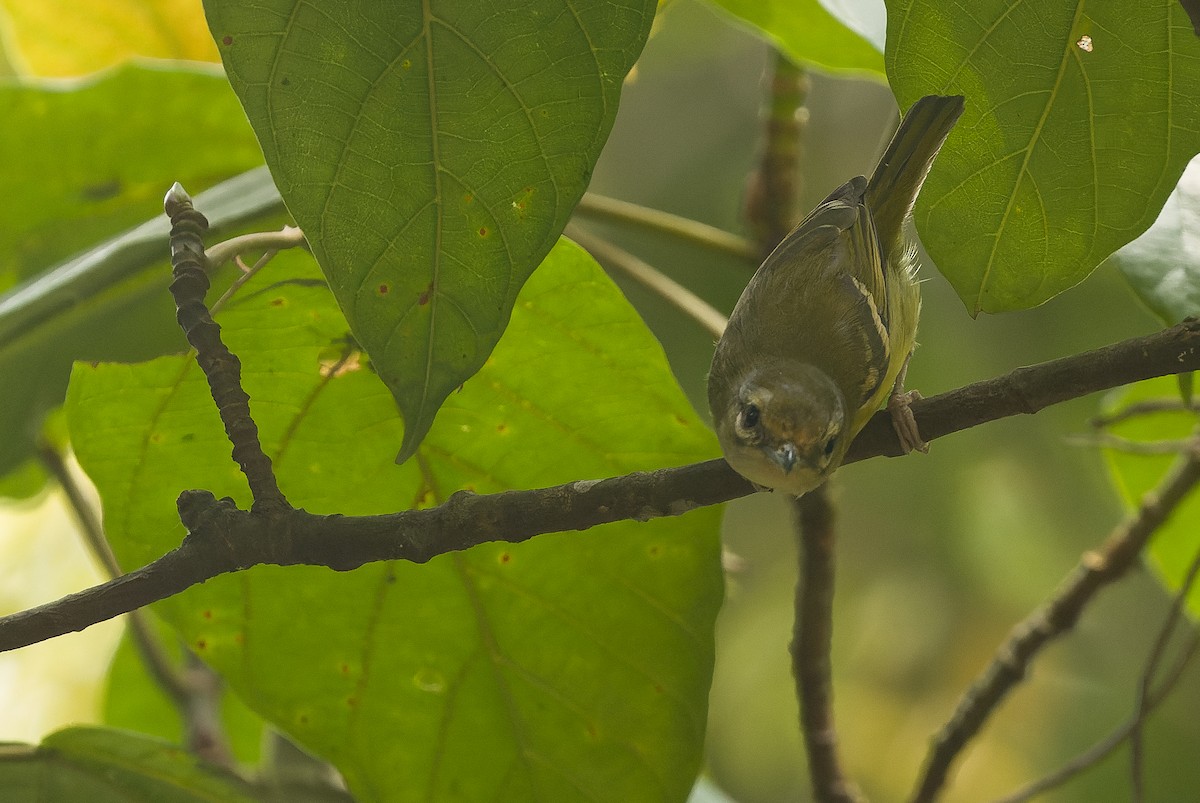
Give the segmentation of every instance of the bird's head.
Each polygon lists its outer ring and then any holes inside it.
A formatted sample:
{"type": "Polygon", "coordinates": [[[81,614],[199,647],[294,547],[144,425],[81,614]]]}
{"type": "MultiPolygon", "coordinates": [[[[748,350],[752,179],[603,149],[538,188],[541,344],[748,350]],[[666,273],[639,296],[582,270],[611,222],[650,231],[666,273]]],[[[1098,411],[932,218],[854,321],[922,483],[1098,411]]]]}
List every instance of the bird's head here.
{"type": "Polygon", "coordinates": [[[845,406],[841,392],[824,372],[808,364],[792,364],[787,366],[753,371],[735,388],[731,401],[717,423],[718,437],[727,461],[738,473],[758,485],[796,494],[802,494],[821,484],[841,462],[847,447],[845,406]]]}

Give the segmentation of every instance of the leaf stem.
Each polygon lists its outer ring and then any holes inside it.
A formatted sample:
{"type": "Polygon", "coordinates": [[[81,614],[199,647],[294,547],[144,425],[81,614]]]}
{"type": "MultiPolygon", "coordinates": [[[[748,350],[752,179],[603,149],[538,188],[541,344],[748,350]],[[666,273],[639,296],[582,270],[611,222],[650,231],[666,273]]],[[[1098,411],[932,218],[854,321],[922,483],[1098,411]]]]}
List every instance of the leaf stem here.
{"type": "Polygon", "coordinates": [[[704,328],[715,340],[721,336],[727,321],[726,317],[700,297],[646,262],[606,240],[590,233],[571,223],[566,230],[567,236],[574,240],[603,265],[633,280],[662,298],[704,328]]]}
{"type": "Polygon", "coordinates": [[[576,208],[576,213],[580,216],[629,224],[652,231],[657,232],[750,262],[758,262],[758,252],[755,246],[748,240],[715,227],[681,216],[589,192],[585,194],[576,208]]]}

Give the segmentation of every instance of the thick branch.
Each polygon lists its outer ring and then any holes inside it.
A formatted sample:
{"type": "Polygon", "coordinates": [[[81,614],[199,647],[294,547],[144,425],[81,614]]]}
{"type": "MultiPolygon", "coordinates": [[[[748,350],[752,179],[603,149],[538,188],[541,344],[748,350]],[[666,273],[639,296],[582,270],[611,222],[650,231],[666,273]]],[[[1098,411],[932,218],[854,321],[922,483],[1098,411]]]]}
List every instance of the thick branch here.
{"type": "MultiPolygon", "coordinates": [[[[425,562],[438,555],[493,541],[521,542],[541,533],[581,530],[615,521],[676,515],[752,493],[753,487],[718,458],[701,463],[601,480],[584,480],[539,490],[510,491],[482,496],[460,491],[438,508],[367,517],[315,516],[300,510],[252,514],[235,509],[231,502],[216,505],[208,492],[188,491],[180,496],[181,516],[190,533],[181,547],[131,574],[39,607],[0,619],[0,651],[13,649],[84,628],[170,596],[220,574],[262,563],[323,565],[345,571],[380,559],[425,562]]],[[[1131,382],[1200,368],[1200,322],[1189,321],[1159,333],[1028,368],[915,403],[912,410],[927,441],[988,421],[1020,413],[1031,413],[1058,402],[1131,382]]],[[[853,446],[847,462],[901,453],[887,413],[880,413],[868,425],[853,446]]]]}

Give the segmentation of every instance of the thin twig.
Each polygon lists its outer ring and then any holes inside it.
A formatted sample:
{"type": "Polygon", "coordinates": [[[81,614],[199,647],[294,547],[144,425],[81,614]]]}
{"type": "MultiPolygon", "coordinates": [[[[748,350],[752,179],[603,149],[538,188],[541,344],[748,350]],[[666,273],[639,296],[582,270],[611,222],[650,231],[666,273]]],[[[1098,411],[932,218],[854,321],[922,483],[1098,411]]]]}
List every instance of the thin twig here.
{"type": "Polygon", "coordinates": [[[1047,603],[1016,627],[996,654],[992,662],[962,697],[951,719],[936,736],[913,799],[919,803],[932,801],[944,785],[950,766],[1007,694],[1024,677],[1033,658],[1048,643],[1071,629],[1086,606],[1100,589],[1123,576],[1135,562],[1149,539],[1200,480],[1200,457],[1194,449],[1183,455],[1155,492],[1146,495],[1135,514],[1117,527],[1099,550],[1088,552],[1047,603]]]}
{"type": "Polygon", "coordinates": [[[1193,439],[1185,439],[1154,441],[1142,441],[1126,438],[1108,433],[1098,433],[1087,435],[1074,435],[1063,437],[1064,442],[1078,446],[1112,449],[1133,455],[1155,455],[1178,454],[1193,447],[1193,439]]]}
{"type": "MultiPolygon", "coordinates": [[[[145,611],[132,609],[127,615],[131,636],[142,660],[154,681],[169,698],[179,714],[186,733],[184,743],[188,750],[213,765],[232,768],[235,762],[219,720],[219,696],[220,680],[213,671],[201,663],[184,672],[176,668],[153,629],[145,611]]],[[[89,549],[111,578],[120,577],[122,571],[103,530],[100,519],[60,452],[51,444],[43,440],[38,443],[38,457],[63,490],[89,549]]]]}
{"type": "Polygon", "coordinates": [[[263,511],[286,510],[289,506],[277,482],[270,459],[262,449],[256,424],[251,415],[246,394],[241,384],[241,362],[221,340],[220,326],[213,321],[204,301],[209,286],[203,240],[208,224],[206,217],[193,207],[192,199],[177,181],[166,194],[163,207],[171,222],[170,244],[173,280],[169,288],[176,302],[177,320],[189,343],[195,349],[196,359],[206,378],[232,448],[232,454],[246,478],[254,500],[254,507],[263,511]]]}
{"type": "MultiPolygon", "coordinates": [[[[1143,724],[1153,706],[1151,702],[1154,695],[1152,688],[1155,676],[1183,611],[1188,595],[1200,572],[1200,549],[1192,559],[1179,590],[1174,596],[1171,607],[1161,627],[1148,657],[1139,682],[1130,739],[1132,768],[1133,800],[1138,803],[1143,798],[1143,749],[1142,740],[1143,724]]],[[[1200,449],[1192,454],[1192,460],[1200,460],[1200,449]]]]}
{"type": "Polygon", "coordinates": [[[59,450],[52,444],[43,439],[38,439],[38,458],[43,466],[57,482],[66,496],[70,508],[80,526],[80,531],[88,548],[94,557],[101,565],[109,577],[115,577],[121,574],[122,570],[104,534],[100,519],[81,486],[76,480],[59,450]]]}
{"type": "Polygon", "coordinates": [[[214,245],[205,250],[205,259],[209,270],[214,271],[236,256],[253,251],[266,251],[275,252],[292,248],[305,246],[306,242],[303,231],[298,227],[284,226],[280,231],[254,232],[234,237],[214,245]]]}
{"type": "MultiPolygon", "coordinates": [[[[1147,693],[1145,700],[1145,713],[1138,712],[1106,737],[1053,772],[994,802],[997,803],[1025,803],[1043,792],[1058,787],[1077,774],[1095,765],[1113,752],[1127,740],[1138,723],[1168,697],[1174,689],[1200,644],[1200,634],[1192,629],[1176,660],[1159,685],[1147,693]]],[[[1200,567],[1200,553],[1196,555],[1185,583],[1175,597],[1173,612],[1186,597],[1195,581],[1196,567],[1200,567]]],[[[1174,625],[1169,616],[1160,634],[1174,625]]],[[[1149,663],[1143,673],[1143,680],[1152,671],[1149,663]]]]}
{"type": "Polygon", "coordinates": [[[836,555],[834,513],[825,485],[793,500],[797,527],[796,536],[799,569],[795,595],[795,621],[790,653],[800,711],[801,730],[804,737],[814,798],[822,803],[858,803],[862,798],[854,783],[847,778],[841,766],[837,748],[837,735],[832,706],[832,626],[836,555]]]}
{"type": "Polygon", "coordinates": [[[1161,399],[1146,400],[1130,404],[1118,410],[1108,414],[1098,415],[1089,420],[1089,424],[1095,428],[1103,428],[1128,419],[1165,412],[1181,412],[1186,410],[1192,412],[1200,412],[1200,400],[1194,401],[1187,405],[1179,398],[1161,399]]]}
{"type": "MultiPolygon", "coordinates": [[[[320,565],[342,571],[380,560],[428,561],[435,556],[489,542],[521,542],[543,533],[581,530],[609,522],[672,516],[749,494],[755,489],[719,458],[701,463],[599,480],[577,481],[549,488],[482,495],[459,492],[437,507],[378,516],[319,516],[292,510],[281,516],[265,516],[229,509],[205,491],[186,491],[180,497],[181,516],[190,533],[181,546],[148,565],[119,578],[41,606],[0,618],[0,653],[90,626],[178,593],[195,584],[260,563],[320,565]]],[[[1017,413],[1031,413],[1059,402],[1134,381],[1200,369],[1200,321],[1190,320],[1164,331],[1017,371],[914,403],[913,412],[926,441],[1017,413]]],[[[902,452],[888,413],[883,410],[872,419],[852,445],[845,463],[902,452]]]]}
{"type": "Polygon", "coordinates": [[[582,216],[630,224],[665,234],[748,261],[758,261],[758,254],[754,244],[743,238],[712,226],[684,217],[632,203],[595,194],[590,192],[584,194],[575,211],[582,216]]]}
{"type": "Polygon", "coordinates": [[[224,293],[210,306],[209,315],[217,315],[240,289],[268,264],[279,252],[275,250],[270,250],[263,253],[253,266],[246,266],[239,255],[233,258],[239,269],[239,274],[231,283],[224,293]]]}
{"type": "Polygon", "coordinates": [[[586,231],[575,224],[569,224],[565,233],[607,267],[629,277],[665,300],[707,330],[714,339],[718,339],[724,330],[727,318],[697,295],[644,261],[615,245],[586,231]]]}

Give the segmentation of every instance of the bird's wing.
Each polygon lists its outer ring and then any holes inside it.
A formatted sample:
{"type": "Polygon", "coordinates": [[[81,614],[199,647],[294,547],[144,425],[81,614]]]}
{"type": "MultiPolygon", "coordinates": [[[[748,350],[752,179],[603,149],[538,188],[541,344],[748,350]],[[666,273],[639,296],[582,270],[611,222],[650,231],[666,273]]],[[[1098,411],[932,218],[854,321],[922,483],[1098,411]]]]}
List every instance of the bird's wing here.
{"type": "Polygon", "coordinates": [[[783,313],[805,323],[794,327],[805,334],[805,340],[820,343],[820,350],[809,343],[797,343],[799,353],[783,354],[819,365],[841,387],[848,403],[856,408],[872,398],[884,380],[890,359],[888,291],[883,273],[882,258],[873,221],[863,199],[867,184],[865,177],[851,179],[832,193],[799,224],[764,262],[754,280],[765,285],[756,292],[765,298],[796,299],[796,306],[783,313]],[[819,331],[813,331],[813,324],[819,322],[819,331]]]}

